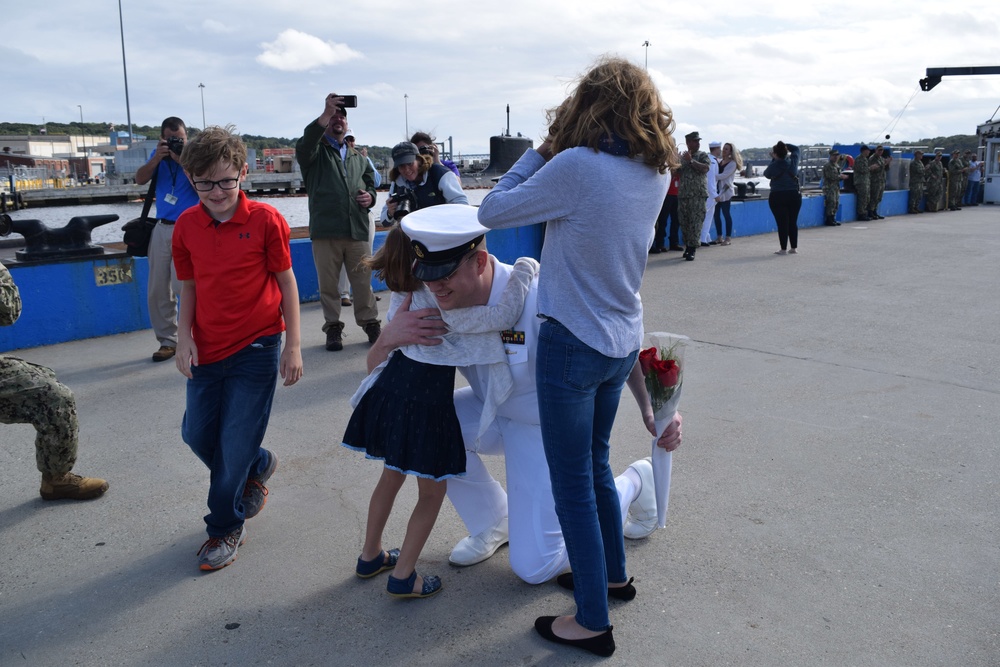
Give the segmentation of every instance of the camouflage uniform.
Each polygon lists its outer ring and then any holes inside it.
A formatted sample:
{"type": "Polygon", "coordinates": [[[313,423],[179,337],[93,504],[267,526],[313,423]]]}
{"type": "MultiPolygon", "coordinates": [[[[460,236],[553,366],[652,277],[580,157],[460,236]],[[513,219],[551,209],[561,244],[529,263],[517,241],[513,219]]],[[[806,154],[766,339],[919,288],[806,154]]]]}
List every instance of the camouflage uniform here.
{"type": "Polygon", "coordinates": [[[921,159],[914,157],[909,166],[909,190],[908,213],[919,213],[919,208],[920,200],[923,194],[925,175],[925,168],[921,159]]]}
{"type": "Polygon", "coordinates": [[[869,159],[869,168],[876,167],[870,173],[869,198],[868,208],[873,216],[878,216],[878,207],[882,199],[886,183],[885,160],[879,152],[875,152],[869,159]]]}
{"type": "Polygon", "coordinates": [[[838,163],[833,161],[828,161],[824,166],[822,171],[823,181],[823,192],[825,204],[825,217],[826,221],[834,221],[839,205],[840,181],[841,170],[838,163]]]}
{"type": "MultiPolygon", "coordinates": [[[[31,423],[36,429],[36,461],[39,472],[55,475],[69,472],[75,464],[78,438],[78,424],[75,400],[71,390],[57,381],[52,370],[10,356],[0,355],[0,424],[31,423]]],[[[0,263],[0,326],[12,325],[21,313],[21,302],[18,290],[8,270],[0,263]]]]}
{"type": "MultiPolygon", "coordinates": [[[[689,248],[698,247],[700,243],[700,234],[707,210],[707,201],[708,194],[706,173],[702,173],[693,168],[690,164],[682,160],[680,168],[680,178],[678,188],[678,213],[685,246],[689,248]]],[[[692,161],[710,165],[710,159],[707,153],[703,151],[698,151],[692,154],[692,161]]]]}
{"type": "Polygon", "coordinates": [[[941,160],[935,159],[929,163],[925,169],[926,187],[926,210],[933,212],[940,210],[943,191],[943,180],[944,168],[941,160]]]}
{"type": "Polygon", "coordinates": [[[865,220],[869,219],[868,211],[869,207],[869,192],[870,184],[869,157],[865,156],[864,153],[860,153],[855,160],[854,165],[854,184],[856,196],[856,211],[858,220],[865,220]]]}
{"type": "Polygon", "coordinates": [[[958,155],[954,155],[949,162],[947,170],[948,172],[948,199],[947,203],[949,210],[958,210],[961,200],[961,195],[963,186],[966,179],[965,172],[965,164],[958,155]]]}

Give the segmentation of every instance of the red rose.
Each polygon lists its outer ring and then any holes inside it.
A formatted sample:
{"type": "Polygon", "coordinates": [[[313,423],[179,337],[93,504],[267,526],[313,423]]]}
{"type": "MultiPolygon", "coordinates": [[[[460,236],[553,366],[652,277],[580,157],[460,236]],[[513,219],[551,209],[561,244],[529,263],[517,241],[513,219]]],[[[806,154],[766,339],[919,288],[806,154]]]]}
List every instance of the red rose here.
{"type": "Polygon", "coordinates": [[[656,360],[652,367],[661,385],[665,388],[670,388],[676,385],[678,381],[680,369],[676,362],[671,358],[666,360],[656,360]]]}
{"type": "Polygon", "coordinates": [[[659,359],[658,350],[655,346],[645,350],[641,350],[638,357],[641,371],[644,376],[648,375],[652,367],[653,362],[659,359]]]}

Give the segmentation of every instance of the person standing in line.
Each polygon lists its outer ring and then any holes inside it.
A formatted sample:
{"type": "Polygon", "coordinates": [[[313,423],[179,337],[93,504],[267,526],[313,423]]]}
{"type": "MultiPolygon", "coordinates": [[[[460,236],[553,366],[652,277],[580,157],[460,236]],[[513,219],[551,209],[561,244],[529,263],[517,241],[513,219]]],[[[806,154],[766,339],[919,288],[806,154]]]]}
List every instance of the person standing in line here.
{"type": "Polygon", "coordinates": [[[942,159],[943,155],[943,148],[934,148],[934,159],[926,166],[925,177],[926,175],[926,211],[935,212],[942,210],[943,206],[942,202],[944,190],[944,167],[942,159]]]}
{"type": "Polygon", "coordinates": [[[971,151],[967,149],[962,152],[962,158],[964,177],[961,182],[960,198],[956,201],[958,205],[964,205],[967,193],[968,185],[969,165],[971,158],[971,151]]]}
{"type": "Polygon", "coordinates": [[[668,251],[683,250],[678,241],[679,226],[678,211],[678,187],[680,176],[679,171],[675,169],[670,172],[671,178],[668,190],[656,222],[656,229],[653,244],[650,250],[650,254],[657,254],[668,251]]]}
{"type": "Polygon", "coordinates": [[[775,254],[797,254],[797,218],[801,205],[801,196],[797,171],[799,155],[799,150],[797,146],[779,141],[772,149],[772,160],[762,175],[770,180],[770,191],[768,202],[777,224],[780,248],[775,254]]]}
{"type": "Polygon", "coordinates": [[[923,152],[919,150],[915,150],[909,166],[909,186],[908,209],[908,214],[917,214],[922,212],[920,209],[920,202],[923,195],[925,176],[925,167],[923,163],[923,152]]]}
{"type": "Polygon", "coordinates": [[[968,180],[965,198],[965,205],[970,206],[978,206],[979,189],[984,171],[984,162],[976,159],[979,156],[967,151],[969,153],[968,158],[968,180]]]}
{"type": "Polygon", "coordinates": [[[370,344],[374,344],[381,330],[376,300],[371,285],[371,269],[361,261],[370,254],[371,229],[369,225],[369,213],[376,200],[373,165],[346,142],[347,114],[343,98],[331,92],[325,99],[324,110],[316,120],[307,125],[296,145],[296,156],[301,169],[309,203],[309,229],[324,318],[325,348],[329,351],[342,351],[344,324],[341,320],[341,296],[338,284],[342,267],[346,265],[352,292],[355,321],[364,331],[370,344]]]}
{"type": "Polygon", "coordinates": [[[870,147],[866,144],[861,144],[858,157],[854,161],[853,179],[856,201],[856,213],[858,221],[872,221],[869,211],[870,183],[870,165],[869,161],[870,147]]]}
{"type": "MultiPolygon", "coordinates": [[[[353,304],[350,293],[350,285],[346,262],[341,270],[338,286],[341,299],[341,306],[348,307],[353,304]]],[[[381,174],[374,166],[373,162],[368,155],[366,146],[358,149],[358,152],[370,163],[374,177],[374,186],[377,190],[381,185],[381,174]]],[[[375,230],[374,211],[370,208],[368,212],[369,224],[369,256],[372,252],[375,230]]],[[[345,141],[350,148],[355,149],[356,138],[352,130],[348,130],[345,136],[345,141]]]]}
{"type": "Polygon", "coordinates": [[[837,226],[841,225],[836,220],[836,214],[839,207],[840,187],[841,181],[847,178],[841,173],[840,162],[840,152],[836,149],[830,149],[828,162],[824,165],[822,173],[823,178],[824,210],[824,225],[831,226],[837,226]]]}
{"type": "Polygon", "coordinates": [[[878,145],[869,159],[869,195],[867,211],[870,219],[874,220],[885,219],[878,212],[878,206],[880,202],[884,191],[886,174],[885,170],[884,149],[882,145],[878,145]]]}
{"type": "Polygon", "coordinates": [[[719,244],[727,246],[731,244],[731,239],[733,232],[733,226],[731,214],[731,201],[734,195],[734,182],[736,174],[742,171],[743,163],[741,154],[732,143],[726,142],[722,148],[722,160],[720,164],[720,172],[718,176],[718,203],[715,210],[714,218],[719,244]],[[722,221],[724,215],[726,223],[725,235],[723,234],[722,221]]]}
{"type": "Polygon", "coordinates": [[[948,198],[947,203],[949,211],[956,211],[961,210],[962,196],[962,189],[966,181],[966,167],[961,158],[961,151],[957,148],[952,151],[950,160],[947,166],[948,182],[948,198]]]}
{"type": "Polygon", "coordinates": [[[177,344],[177,298],[181,290],[172,261],[171,246],[175,221],[185,210],[198,203],[198,198],[180,164],[180,155],[187,139],[186,126],[179,117],[168,117],[162,122],[160,139],[148,162],[136,171],[135,184],[144,185],[156,176],[155,192],[157,221],[150,238],[148,253],[147,301],[151,326],[160,346],[152,355],[152,362],[166,361],[174,356],[177,344]]]}
{"type": "MultiPolygon", "coordinates": [[[[549,115],[548,135],[537,150],[528,150],[487,195],[479,209],[479,222],[493,230],[547,222],[537,310],[545,320],[540,325],[536,370],[539,416],[557,513],[568,551],[577,612],[570,616],[543,616],[535,619],[536,632],[549,641],[579,647],[606,658],[616,650],[608,612],[608,594],[630,599],[620,501],[609,462],[610,436],[623,386],[633,374],[644,327],[639,291],[654,230],[652,223],[670,185],[666,174],[676,161],[672,114],[645,70],[621,58],[603,58],[583,76],[570,96],[549,115]],[[579,262],[579,256],[603,258],[599,270],[590,262],[579,262]],[[628,198],[606,197],[607,192],[628,192],[628,198]]],[[[705,209],[693,225],[694,243],[705,209]]],[[[704,184],[708,163],[698,177],[704,184]]]]}
{"type": "Polygon", "coordinates": [[[295,384],[302,375],[298,289],[291,265],[289,226],[281,214],[267,204],[250,201],[239,187],[247,172],[247,147],[231,128],[208,127],[186,146],[180,158],[202,203],[181,214],[173,238],[173,257],[182,286],[176,367],[187,378],[186,405],[181,428],[182,439],[211,471],[205,524],[208,538],[198,552],[198,569],[208,572],[226,567],[237,558],[238,547],[248,539],[244,521],[257,515],[267,502],[267,482],[278,466],[277,454],[262,447],[279,372],[286,387],[295,384]],[[286,331],[286,344],[282,351],[281,332],[286,331]]]}
{"type": "Polygon", "coordinates": [[[685,136],[687,150],[682,155],[679,169],[680,177],[678,189],[679,200],[678,209],[681,229],[685,247],[684,260],[693,261],[700,242],[700,226],[705,218],[707,193],[707,175],[710,169],[711,160],[708,154],[700,150],[700,134],[695,130],[685,136]]]}
{"type": "MultiPolygon", "coordinates": [[[[57,380],[55,373],[51,369],[25,361],[16,357],[0,354],[0,424],[31,424],[35,429],[35,456],[37,469],[42,475],[39,493],[44,500],[70,499],[85,500],[101,497],[108,488],[108,484],[104,479],[84,477],[71,472],[76,460],[79,436],[79,428],[75,398],[72,391],[57,380]]],[[[20,316],[22,305],[19,291],[8,269],[0,262],[0,327],[14,324],[20,316]]]]}
{"type": "Polygon", "coordinates": [[[719,159],[721,155],[721,142],[714,141],[709,143],[710,149],[709,153],[710,165],[709,171],[706,175],[706,185],[708,194],[706,200],[706,213],[701,227],[700,246],[705,247],[719,244],[711,240],[711,229],[718,200],[719,159]]]}

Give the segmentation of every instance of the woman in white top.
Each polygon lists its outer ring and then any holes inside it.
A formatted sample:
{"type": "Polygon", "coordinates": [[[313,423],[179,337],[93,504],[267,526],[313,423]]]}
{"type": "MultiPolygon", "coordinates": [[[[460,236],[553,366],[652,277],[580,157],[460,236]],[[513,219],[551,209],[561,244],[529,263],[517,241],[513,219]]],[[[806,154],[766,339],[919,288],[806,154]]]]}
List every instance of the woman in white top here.
{"type": "Polygon", "coordinates": [[[732,234],[732,219],[730,210],[731,200],[734,194],[734,180],[737,173],[741,173],[743,168],[743,160],[741,154],[732,143],[726,142],[722,150],[722,159],[719,165],[719,173],[717,178],[718,188],[717,204],[714,215],[714,219],[719,245],[730,245],[732,234]],[[722,218],[724,214],[726,221],[726,232],[723,236],[722,227],[722,218]]]}

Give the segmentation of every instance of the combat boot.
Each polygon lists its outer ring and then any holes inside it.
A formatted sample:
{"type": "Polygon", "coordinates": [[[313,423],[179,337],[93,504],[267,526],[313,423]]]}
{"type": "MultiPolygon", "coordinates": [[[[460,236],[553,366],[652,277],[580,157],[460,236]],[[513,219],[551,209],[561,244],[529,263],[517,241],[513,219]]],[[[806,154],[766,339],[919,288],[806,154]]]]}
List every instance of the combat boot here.
{"type": "Polygon", "coordinates": [[[62,499],[85,500],[98,498],[110,487],[104,479],[84,477],[70,472],[59,474],[43,473],[40,491],[41,497],[45,500],[55,500],[62,499]]]}
{"type": "Polygon", "coordinates": [[[328,351],[339,351],[343,349],[343,339],[342,341],[343,323],[338,322],[330,326],[326,333],[326,340],[325,349],[328,351]]]}

